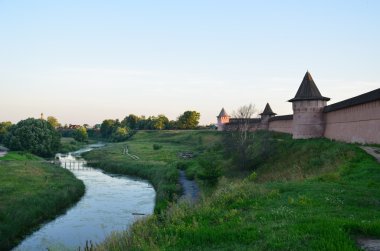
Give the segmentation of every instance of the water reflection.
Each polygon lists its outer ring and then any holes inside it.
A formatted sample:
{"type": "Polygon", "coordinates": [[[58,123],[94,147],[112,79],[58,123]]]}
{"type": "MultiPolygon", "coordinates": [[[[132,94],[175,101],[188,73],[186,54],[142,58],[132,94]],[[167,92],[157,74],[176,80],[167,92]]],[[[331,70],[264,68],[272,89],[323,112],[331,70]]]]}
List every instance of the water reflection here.
{"type": "MultiPolygon", "coordinates": [[[[94,243],[98,243],[104,240],[107,235],[114,231],[124,230],[142,215],[151,214],[154,208],[155,192],[151,185],[144,181],[124,176],[112,176],[105,174],[98,170],[90,168],[92,170],[72,170],[76,177],[84,181],[86,188],[86,192],[83,198],[72,208],[63,215],[45,225],[39,230],[28,237],[17,247],[13,250],[44,250],[48,249],[69,250],[77,250],[79,246],[83,246],[86,242],[86,240],[90,240],[94,243]]],[[[58,156],[62,163],[77,161],[73,155],[58,156]]],[[[91,148],[76,152],[77,155],[91,149],[91,148]]]]}

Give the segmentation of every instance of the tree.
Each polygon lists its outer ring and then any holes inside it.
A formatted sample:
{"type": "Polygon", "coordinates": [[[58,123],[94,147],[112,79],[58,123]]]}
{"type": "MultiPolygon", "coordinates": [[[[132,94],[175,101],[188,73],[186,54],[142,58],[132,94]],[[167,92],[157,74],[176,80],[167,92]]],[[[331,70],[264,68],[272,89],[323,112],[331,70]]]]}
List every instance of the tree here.
{"type": "Polygon", "coordinates": [[[76,141],[80,142],[84,142],[88,141],[88,137],[87,130],[85,127],[81,127],[77,128],[74,132],[74,135],[73,136],[76,141]]]}
{"type": "Polygon", "coordinates": [[[125,117],[123,121],[121,122],[124,127],[128,127],[132,129],[137,129],[137,126],[140,119],[139,117],[133,114],[131,114],[126,117],[125,117]]]}
{"type": "Polygon", "coordinates": [[[6,122],[1,122],[0,125],[0,143],[2,143],[9,129],[12,125],[12,123],[8,121],[6,122]]]}
{"type": "Polygon", "coordinates": [[[199,124],[200,115],[201,114],[195,111],[186,111],[181,115],[179,116],[178,121],[178,128],[181,129],[195,129],[198,124],[199,124]]]}
{"type": "Polygon", "coordinates": [[[222,174],[222,171],[221,162],[218,158],[218,156],[214,150],[209,150],[202,156],[198,159],[198,162],[201,168],[201,171],[199,175],[200,178],[210,183],[210,185],[216,185],[218,181],[218,180],[222,174]]]}
{"type": "Polygon", "coordinates": [[[55,153],[60,149],[60,135],[51,124],[44,120],[40,119],[28,118],[30,119],[23,120],[14,125],[11,126],[4,140],[4,145],[12,150],[16,150],[27,151],[32,153],[43,157],[47,157],[51,156],[55,153]]]}
{"type": "Polygon", "coordinates": [[[112,141],[118,142],[123,141],[127,139],[129,135],[127,128],[123,127],[120,127],[116,128],[116,129],[112,135],[112,141]]]}
{"type": "Polygon", "coordinates": [[[47,118],[47,122],[51,124],[54,128],[57,128],[61,126],[61,125],[56,118],[52,116],[48,116],[47,118]]]}
{"type": "Polygon", "coordinates": [[[243,168],[246,168],[249,156],[249,146],[252,144],[254,135],[248,131],[249,129],[251,121],[250,120],[252,116],[256,111],[255,107],[251,104],[245,105],[239,108],[233,114],[234,119],[232,129],[231,131],[225,134],[225,143],[228,153],[232,155],[235,160],[235,162],[243,168]]]}
{"type": "Polygon", "coordinates": [[[178,128],[178,124],[177,121],[173,120],[170,120],[168,124],[167,125],[167,129],[171,130],[176,129],[178,128]]]}
{"type": "Polygon", "coordinates": [[[109,138],[112,134],[115,127],[115,120],[109,119],[102,121],[102,123],[100,129],[101,134],[103,138],[109,138]]]}
{"type": "Polygon", "coordinates": [[[151,126],[150,130],[151,129],[159,130],[166,129],[169,123],[169,119],[164,115],[158,115],[158,117],[152,117],[151,126]]]}

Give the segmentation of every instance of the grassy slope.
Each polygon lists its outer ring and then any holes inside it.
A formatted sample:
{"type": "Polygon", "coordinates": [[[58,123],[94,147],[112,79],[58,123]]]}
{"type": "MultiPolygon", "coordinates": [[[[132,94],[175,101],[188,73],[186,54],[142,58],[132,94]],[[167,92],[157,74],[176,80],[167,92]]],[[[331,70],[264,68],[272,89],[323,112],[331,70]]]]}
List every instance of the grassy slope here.
{"type": "Polygon", "coordinates": [[[61,146],[60,153],[64,153],[73,152],[78,150],[86,146],[87,145],[92,143],[96,143],[98,141],[93,140],[89,140],[89,142],[79,142],[70,137],[62,137],[61,140],[61,146]]]}
{"type": "Polygon", "coordinates": [[[178,178],[177,163],[180,159],[178,153],[184,151],[191,151],[195,153],[199,153],[203,151],[205,147],[218,141],[219,138],[217,133],[213,131],[138,131],[131,139],[126,142],[109,144],[107,147],[89,152],[83,155],[85,159],[99,161],[94,165],[112,173],[134,175],[148,179],[153,185],[157,191],[155,211],[160,211],[166,207],[180,192],[180,188],[177,182],[178,178]],[[140,160],[134,160],[123,153],[123,148],[127,145],[130,153],[138,156],[140,160]],[[153,144],[157,144],[163,147],[158,150],[153,150],[153,144]]]}
{"type": "Polygon", "coordinates": [[[10,152],[0,160],[0,250],[5,250],[14,246],[22,239],[24,235],[29,233],[40,224],[50,219],[63,212],[69,206],[78,200],[84,193],[84,184],[73,176],[69,171],[55,167],[45,162],[41,159],[33,155],[15,152],[10,152]]]}
{"type": "Polygon", "coordinates": [[[324,139],[306,140],[291,140],[287,135],[273,134],[271,138],[271,154],[257,163],[257,178],[230,179],[226,178],[221,181],[217,190],[208,198],[195,207],[190,207],[184,204],[174,206],[162,215],[155,215],[133,225],[130,231],[116,234],[108,239],[99,249],[108,250],[124,250],[128,248],[135,250],[205,250],[213,249],[224,250],[356,250],[355,237],[359,235],[380,237],[380,191],[377,185],[380,181],[380,165],[370,156],[354,145],[332,142],[324,139]]]}

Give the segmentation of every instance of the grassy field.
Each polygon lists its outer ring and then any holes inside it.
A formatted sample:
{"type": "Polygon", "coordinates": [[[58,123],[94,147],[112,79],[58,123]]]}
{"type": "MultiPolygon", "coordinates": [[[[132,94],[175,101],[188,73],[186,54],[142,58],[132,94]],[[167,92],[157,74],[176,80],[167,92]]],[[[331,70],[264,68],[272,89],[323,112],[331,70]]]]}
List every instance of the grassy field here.
{"type": "Polygon", "coordinates": [[[30,233],[42,223],[64,212],[67,208],[78,200],[84,193],[84,184],[75,178],[72,173],[64,169],[56,167],[31,154],[16,152],[10,152],[5,156],[0,159],[0,250],[6,250],[16,245],[26,234],[30,233]]]}
{"type": "MultiPolygon", "coordinates": [[[[225,170],[226,177],[221,179],[218,186],[211,195],[206,197],[196,206],[190,206],[186,204],[175,204],[161,214],[157,214],[135,223],[129,231],[115,234],[100,246],[98,250],[253,250],[359,250],[355,241],[357,237],[364,236],[380,237],[380,191],[378,187],[380,180],[380,164],[355,145],[334,142],[324,139],[302,140],[293,140],[286,134],[270,134],[269,154],[264,157],[257,155],[255,161],[256,172],[231,175],[240,171],[237,169],[225,170]]],[[[142,150],[147,144],[137,143],[143,139],[136,137],[136,143],[128,142],[136,155],[148,157],[153,161],[171,162],[175,155],[176,149],[168,150],[168,156],[155,156],[154,152],[147,149],[145,154],[142,150]]],[[[147,133],[143,136],[146,143],[152,137],[152,143],[165,138],[164,134],[147,133]]],[[[252,146],[253,154],[260,151],[260,143],[252,146]]],[[[197,146],[182,146],[183,141],[177,141],[180,149],[193,148],[197,146]]],[[[256,143],[264,140],[259,132],[256,143]]],[[[185,133],[181,137],[190,137],[185,133]]],[[[213,133],[211,138],[217,138],[213,133]]],[[[113,152],[116,159],[117,153],[113,152]]]]}
{"type": "Polygon", "coordinates": [[[83,155],[85,159],[97,161],[99,162],[92,164],[110,173],[133,175],[144,178],[149,180],[155,188],[157,193],[155,211],[158,212],[167,207],[169,203],[175,200],[181,192],[181,187],[177,184],[178,178],[178,171],[177,169],[178,163],[186,163],[187,167],[197,163],[193,160],[183,160],[177,155],[182,152],[192,152],[195,156],[200,155],[211,145],[218,143],[220,138],[216,131],[140,131],[126,142],[118,143],[110,143],[107,147],[89,152],[83,155]],[[130,154],[138,156],[139,159],[136,160],[123,153],[126,146],[130,154]]]}

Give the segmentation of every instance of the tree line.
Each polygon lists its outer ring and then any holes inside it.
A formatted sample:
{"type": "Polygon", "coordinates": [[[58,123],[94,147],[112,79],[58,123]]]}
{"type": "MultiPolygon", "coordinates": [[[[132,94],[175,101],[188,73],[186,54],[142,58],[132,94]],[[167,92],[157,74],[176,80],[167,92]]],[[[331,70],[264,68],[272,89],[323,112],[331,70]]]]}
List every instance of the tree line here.
{"type": "Polygon", "coordinates": [[[147,118],[144,116],[138,116],[131,114],[125,117],[122,121],[109,119],[104,120],[99,127],[89,129],[84,125],[71,130],[62,126],[55,117],[49,116],[47,120],[30,118],[21,121],[16,124],[9,122],[0,122],[0,144],[3,144],[11,150],[24,151],[30,152],[39,156],[48,157],[59,151],[60,147],[60,137],[73,137],[76,141],[86,142],[89,137],[100,137],[106,140],[117,142],[123,141],[129,138],[137,130],[159,130],[182,129],[196,129],[199,123],[200,113],[193,111],[186,111],[174,121],[170,121],[165,115],[151,116],[147,118]]]}
{"type": "Polygon", "coordinates": [[[177,120],[169,120],[165,115],[151,116],[147,118],[144,116],[139,116],[132,114],[125,117],[122,121],[110,119],[107,119],[103,121],[100,127],[100,133],[103,138],[109,139],[117,142],[125,140],[131,136],[136,130],[170,130],[179,129],[183,130],[190,129],[196,129],[198,126],[200,117],[200,113],[193,111],[186,111],[178,117],[177,120]]]}

